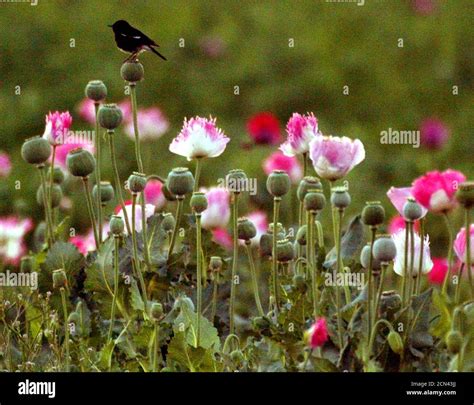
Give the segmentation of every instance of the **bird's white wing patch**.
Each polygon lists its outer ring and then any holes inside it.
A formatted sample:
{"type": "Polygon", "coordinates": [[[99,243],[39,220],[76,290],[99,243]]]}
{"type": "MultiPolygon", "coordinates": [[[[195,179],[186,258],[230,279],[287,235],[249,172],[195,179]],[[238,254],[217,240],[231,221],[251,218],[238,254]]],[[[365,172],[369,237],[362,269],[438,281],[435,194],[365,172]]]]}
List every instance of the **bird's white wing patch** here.
{"type": "Polygon", "coordinates": [[[142,37],[140,36],[133,36],[134,39],[139,39],[142,37]]]}

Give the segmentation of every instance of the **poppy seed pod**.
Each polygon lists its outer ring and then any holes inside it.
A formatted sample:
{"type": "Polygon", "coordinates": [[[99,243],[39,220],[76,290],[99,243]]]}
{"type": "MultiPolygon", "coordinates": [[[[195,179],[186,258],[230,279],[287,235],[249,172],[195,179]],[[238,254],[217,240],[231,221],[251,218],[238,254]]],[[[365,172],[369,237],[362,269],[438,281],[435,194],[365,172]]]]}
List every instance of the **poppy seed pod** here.
{"type": "Polygon", "coordinates": [[[331,200],[331,204],[335,207],[339,209],[343,209],[347,208],[350,204],[351,203],[351,199],[350,195],[345,187],[336,187],[332,189],[331,200]]]}
{"type": "MultiPolygon", "coordinates": [[[[63,195],[61,187],[57,184],[53,183],[51,191],[51,204],[53,208],[55,208],[59,206],[62,199],[63,195]]],[[[43,186],[41,185],[38,189],[36,195],[36,199],[39,206],[44,207],[43,201],[44,202],[43,186]]],[[[47,193],[46,193],[48,196],[49,188],[49,184],[47,187],[47,193]]],[[[49,198],[48,200],[48,205],[49,203],[49,198]]]]}
{"type": "Polygon", "coordinates": [[[237,229],[238,235],[238,239],[245,240],[243,241],[248,241],[254,237],[256,236],[256,228],[253,222],[251,221],[247,218],[239,218],[238,221],[237,229]]]}
{"type": "Polygon", "coordinates": [[[120,216],[114,215],[113,215],[110,220],[109,224],[110,230],[111,233],[116,236],[121,235],[123,234],[125,225],[123,220],[120,216]]]}
{"type": "Polygon", "coordinates": [[[164,185],[163,183],[162,187],[162,191],[163,195],[167,201],[171,202],[176,201],[176,195],[175,195],[171,193],[165,183],[164,185]]]}
{"type": "Polygon", "coordinates": [[[281,197],[286,194],[287,194],[290,189],[291,184],[289,176],[286,171],[282,170],[273,170],[271,174],[268,176],[266,184],[268,192],[275,197],[281,197]]]}
{"type": "Polygon", "coordinates": [[[153,303],[152,303],[150,311],[151,317],[155,320],[159,320],[162,318],[163,314],[163,307],[161,303],[157,303],[155,302],[153,303]]]}
{"type": "Polygon", "coordinates": [[[305,176],[300,182],[297,191],[297,195],[299,202],[303,202],[306,194],[310,190],[322,189],[322,185],[319,179],[319,178],[312,176],[305,176]]]}
{"type": "Polygon", "coordinates": [[[365,225],[374,227],[380,225],[384,222],[385,216],[385,211],[383,207],[379,201],[375,201],[371,202],[366,202],[366,206],[364,208],[362,212],[362,221],[365,225]]]}
{"type": "Polygon", "coordinates": [[[96,162],[94,156],[90,152],[86,150],[81,148],[77,148],[70,151],[67,156],[66,163],[69,171],[73,176],[85,178],[89,176],[95,169],[96,162]]]}
{"type": "Polygon", "coordinates": [[[133,83],[140,81],[144,78],[144,69],[143,65],[139,62],[135,61],[129,61],[122,64],[120,71],[121,76],[124,80],[128,82],[133,83]]]}
{"type": "Polygon", "coordinates": [[[302,225],[298,230],[296,236],[296,240],[299,245],[304,246],[305,246],[307,242],[306,239],[307,229],[307,225],[302,225]]]}
{"type": "Polygon", "coordinates": [[[173,169],[168,175],[166,182],[167,187],[170,192],[178,197],[182,197],[189,193],[193,191],[195,181],[193,175],[188,168],[179,167],[173,169]]]}
{"type": "Polygon", "coordinates": [[[447,334],[446,339],[446,344],[448,349],[451,353],[456,354],[460,352],[463,342],[463,338],[461,333],[457,330],[452,330],[447,334]]]}
{"type": "MultiPolygon", "coordinates": [[[[370,268],[369,267],[370,249],[370,243],[369,243],[362,249],[361,253],[360,258],[361,265],[366,269],[370,268]]],[[[380,270],[381,266],[381,264],[379,260],[378,260],[374,257],[372,261],[372,270],[380,270]]]]}
{"type": "Polygon", "coordinates": [[[50,143],[46,139],[39,136],[35,136],[26,140],[23,144],[21,150],[21,156],[26,162],[30,164],[34,164],[38,165],[43,164],[48,160],[51,154],[51,147],[50,143]]]}
{"type": "Polygon", "coordinates": [[[400,294],[393,290],[389,290],[391,291],[386,291],[382,292],[381,299],[381,311],[384,312],[388,312],[395,313],[401,308],[402,302],[400,294]]]}
{"type": "Polygon", "coordinates": [[[386,236],[382,236],[377,239],[374,243],[373,252],[374,258],[378,261],[387,263],[395,259],[396,253],[396,246],[392,238],[388,235],[386,236]]]}
{"type": "Polygon", "coordinates": [[[100,126],[104,128],[109,130],[113,130],[117,128],[121,123],[123,118],[123,114],[120,108],[115,104],[104,104],[99,108],[98,115],[98,119],[100,126]]]}
{"type": "Polygon", "coordinates": [[[107,97],[107,88],[103,82],[99,80],[94,80],[92,81],[91,81],[86,85],[85,92],[86,97],[94,101],[95,102],[99,102],[103,100],[107,97]]]}
{"type": "Polygon", "coordinates": [[[417,220],[421,218],[423,214],[421,205],[416,202],[414,198],[410,197],[409,197],[403,207],[403,216],[406,220],[410,221],[414,221],[417,220]]]}
{"type": "Polygon", "coordinates": [[[404,346],[403,342],[399,333],[393,330],[391,330],[387,336],[387,340],[392,351],[400,355],[402,354],[404,350],[404,346]]]}
{"type": "Polygon", "coordinates": [[[162,227],[165,232],[169,232],[173,231],[176,222],[174,216],[170,213],[167,213],[163,214],[162,225],[162,227]]]}
{"type": "Polygon", "coordinates": [[[459,183],[458,189],[456,193],[456,198],[460,204],[467,208],[471,208],[474,204],[474,182],[472,181],[467,181],[469,182],[464,182],[460,184],[459,183]]]}
{"type": "Polygon", "coordinates": [[[197,214],[200,214],[207,209],[208,205],[207,197],[206,197],[205,193],[201,192],[194,192],[190,200],[190,206],[193,212],[197,214]]]}
{"type": "Polygon", "coordinates": [[[238,194],[243,191],[245,191],[245,188],[247,180],[247,176],[243,170],[239,169],[231,169],[226,176],[226,184],[228,191],[233,193],[238,194]]]}
{"type": "Polygon", "coordinates": [[[53,182],[59,185],[63,183],[65,178],[65,177],[64,173],[62,169],[58,167],[55,167],[53,171],[53,182]]]}
{"type": "MultiPolygon", "coordinates": [[[[105,204],[106,203],[114,199],[115,195],[114,189],[110,182],[106,181],[101,181],[100,184],[100,191],[101,203],[105,204]]],[[[93,188],[92,193],[94,200],[96,200],[99,189],[98,185],[96,183],[93,188]]]]}
{"type": "Polygon", "coordinates": [[[145,188],[147,182],[146,175],[142,173],[134,172],[129,177],[127,183],[128,181],[128,186],[129,190],[133,193],[138,193],[142,192],[145,188]]]}
{"type": "Polygon", "coordinates": [[[221,257],[217,256],[213,256],[210,258],[209,267],[212,271],[218,272],[222,269],[223,263],[221,257]]]}
{"type": "Polygon", "coordinates": [[[53,286],[54,288],[58,288],[65,287],[67,284],[67,279],[65,271],[62,269],[57,269],[59,270],[55,270],[52,272],[53,286]]]}
{"type": "Polygon", "coordinates": [[[277,241],[277,246],[276,250],[277,260],[278,262],[285,263],[290,261],[293,260],[295,255],[294,250],[293,244],[288,239],[285,239],[277,241]]]}
{"type": "Polygon", "coordinates": [[[263,233],[260,239],[259,246],[260,253],[262,257],[267,257],[271,256],[272,252],[272,247],[273,235],[270,233],[263,233]]]}
{"type": "Polygon", "coordinates": [[[326,203],[326,199],[322,191],[323,190],[309,190],[306,194],[304,200],[304,206],[305,210],[310,211],[316,211],[316,212],[320,211],[324,208],[326,203]]]}

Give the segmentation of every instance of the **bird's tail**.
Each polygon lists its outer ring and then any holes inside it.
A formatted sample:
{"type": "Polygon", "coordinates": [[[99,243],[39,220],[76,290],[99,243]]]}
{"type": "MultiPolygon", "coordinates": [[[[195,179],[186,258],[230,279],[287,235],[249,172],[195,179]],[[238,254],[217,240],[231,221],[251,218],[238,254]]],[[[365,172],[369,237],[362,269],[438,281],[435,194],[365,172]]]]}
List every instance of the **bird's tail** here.
{"type": "Polygon", "coordinates": [[[148,47],[150,51],[151,51],[157,55],[164,60],[167,61],[167,59],[155,49],[151,46],[148,47]]]}

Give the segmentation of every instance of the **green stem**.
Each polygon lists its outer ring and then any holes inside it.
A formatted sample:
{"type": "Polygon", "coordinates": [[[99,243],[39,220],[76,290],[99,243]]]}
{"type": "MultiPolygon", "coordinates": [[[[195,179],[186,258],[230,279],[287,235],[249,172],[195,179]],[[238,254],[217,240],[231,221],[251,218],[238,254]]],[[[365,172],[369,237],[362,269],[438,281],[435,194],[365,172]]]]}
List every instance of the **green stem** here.
{"type": "Polygon", "coordinates": [[[318,312],[317,282],[316,277],[315,265],[313,261],[314,243],[314,219],[313,215],[311,211],[307,211],[307,235],[306,252],[307,266],[309,270],[309,274],[311,278],[312,293],[313,307],[313,316],[316,317],[318,312]]]}
{"type": "MultiPolygon", "coordinates": [[[[52,145],[52,154],[50,171],[49,190],[49,195],[48,199],[50,212],[53,212],[52,195],[53,191],[54,177],[54,168],[56,152],[56,145],[52,145]]],[[[52,218],[52,226],[54,230],[55,223],[55,219],[53,215],[52,218]]]]}
{"type": "MultiPolygon", "coordinates": [[[[343,209],[338,209],[339,214],[337,226],[336,252],[337,259],[336,268],[336,273],[339,275],[342,271],[341,241],[342,237],[342,227],[343,209]]],[[[336,299],[337,313],[338,335],[339,344],[341,351],[343,348],[343,338],[342,313],[341,296],[340,287],[336,281],[336,299]]]]}
{"type": "Polygon", "coordinates": [[[108,340],[110,340],[112,336],[113,327],[115,319],[116,305],[118,293],[119,275],[119,236],[114,234],[114,290],[112,303],[110,324],[108,336],[108,340]]]}
{"type": "Polygon", "coordinates": [[[219,282],[219,273],[217,272],[215,273],[214,273],[213,292],[212,298],[211,315],[211,320],[212,324],[214,324],[215,316],[216,316],[217,304],[218,288],[219,282]]]}
{"type": "Polygon", "coordinates": [[[465,207],[465,220],[466,242],[466,268],[468,275],[468,279],[470,287],[471,293],[471,299],[474,299],[474,286],[472,278],[471,257],[471,235],[470,231],[471,227],[470,211],[470,207],[465,207]]]}
{"type": "Polygon", "coordinates": [[[461,283],[462,275],[465,265],[466,264],[462,263],[459,271],[457,283],[455,291],[455,303],[458,304],[460,303],[460,297],[461,283]]]}
{"type": "Polygon", "coordinates": [[[239,193],[233,193],[232,210],[232,216],[233,238],[233,258],[231,278],[231,290],[229,311],[230,325],[230,335],[234,334],[234,315],[235,309],[234,307],[235,303],[236,285],[235,280],[237,273],[238,249],[238,233],[237,229],[238,209],[238,201],[239,193]]]}
{"type": "Polygon", "coordinates": [[[307,160],[308,153],[306,152],[304,153],[302,153],[303,159],[303,175],[304,177],[307,176],[308,158],[307,160]]]}
{"type": "Polygon", "coordinates": [[[393,331],[393,327],[388,321],[384,319],[379,319],[375,324],[372,330],[370,337],[368,350],[368,354],[369,358],[371,357],[372,353],[373,345],[378,327],[382,323],[386,325],[390,330],[391,331],[393,331]]]}
{"type": "Polygon", "coordinates": [[[98,250],[99,246],[99,239],[94,212],[92,198],[90,190],[88,184],[88,178],[83,176],[82,180],[86,197],[87,207],[89,215],[89,216],[92,226],[96,247],[98,250]]]}
{"type": "Polygon", "coordinates": [[[277,250],[277,227],[279,215],[279,210],[281,201],[281,197],[274,197],[273,222],[273,229],[272,252],[272,269],[273,291],[275,303],[275,311],[277,315],[279,311],[279,292],[278,290],[279,286],[278,279],[277,256],[276,252],[277,250]]]}
{"type": "Polygon", "coordinates": [[[305,371],[310,357],[312,356],[313,352],[314,349],[310,349],[310,350],[306,352],[306,354],[303,366],[303,371],[305,371]]]}
{"type": "Polygon", "coordinates": [[[382,296],[384,282],[386,274],[386,271],[388,267],[388,263],[381,263],[381,272],[378,289],[375,303],[374,308],[374,312],[373,310],[374,317],[372,322],[375,322],[375,318],[377,317],[379,309],[381,298],[381,294],[382,296]]]}
{"type": "Polygon", "coordinates": [[[421,218],[420,221],[420,253],[418,270],[416,280],[415,294],[417,295],[420,293],[421,281],[421,276],[423,273],[423,261],[424,257],[423,253],[424,249],[424,239],[425,235],[424,228],[424,218],[421,218]]]}
{"type": "Polygon", "coordinates": [[[154,334],[153,355],[153,372],[158,372],[158,361],[159,341],[159,324],[158,320],[154,320],[154,334]]]}
{"type": "Polygon", "coordinates": [[[201,232],[201,214],[196,213],[196,225],[197,233],[196,237],[197,243],[196,249],[197,261],[197,338],[196,347],[200,347],[201,326],[202,306],[202,262],[201,255],[202,251],[201,232]]]}
{"type": "Polygon", "coordinates": [[[101,188],[101,138],[99,133],[100,129],[99,130],[98,112],[100,103],[96,102],[94,103],[95,111],[95,143],[96,163],[96,167],[95,171],[97,191],[96,202],[99,239],[99,246],[102,241],[102,225],[103,227],[102,218],[102,211],[101,188]]]}
{"type": "Polygon", "coordinates": [[[407,303],[409,306],[412,300],[412,292],[414,273],[414,264],[415,250],[414,223],[410,222],[409,226],[410,240],[410,268],[409,273],[407,277],[407,303]]]}
{"type": "Polygon", "coordinates": [[[144,258],[145,262],[145,263],[149,271],[151,271],[151,266],[149,249],[147,231],[146,205],[144,192],[142,192],[140,196],[141,208],[142,233],[144,258]]]}
{"type": "Polygon", "coordinates": [[[135,228],[136,230],[136,214],[135,216],[137,194],[133,192],[132,197],[132,232],[131,237],[132,235],[133,255],[133,261],[136,275],[140,283],[142,294],[143,299],[146,309],[147,307],[147,296],[146,287],[143,276],[138,255],[138,248],[135,228]]]}
{"type": "Polygon", "coordinates": [[[168,264],[170,260],[170,259],[172,255],[177,235],[179,229],[179,225],[182,212],[182,208],[184,199],[184,196],[177,196],[177,206],[176,213],[175,217],[176,219],[169,247],[168,254],[168,264]]]}
{"type": "Polygon", "coordinates": [[[129,235],[131,235],[131,229],[129,220],[127,212],[125,208],[125,205],[122,193],[122,183],[121,183],[117,164],[116,159],[115,147],[114,142],[114,133],[113,129],[108,131],[109,146],[114,174],[115,190],[117,193],[118,198],[123,214],[124,214],[125,224],[129,235]]]}
{"type": "Polygon", "coordinates": [[[195,192],[199,190],[199,184],[201,169],[201,158],[196,158],[196,161],[195,176],[194,175],[195,180],[193,190],[193,192],[195,192]]]}
{"type": "Polygon", "coordinates": [[[447,272],[444,280],[442,289],[443,293],[447,293],[448,281],[450,277],[452,268],[453,246],[453,231],[449,217],[447,212],[443,212],[443,216],[448,233],[449,237],[448,254],[448,270],[447,272]]]}
{"type": "Polygon", "coordinates": [[[52,222],[51,216],[50,207],[47,196],[47,190],[46,177],[44,171],[44,165],[39,165],[38,168],[40,175],[41,185],[43,193],[43,199],[44,213],[46,225],[46,235],[47,244],[51,247],[54,242],[52,222]]]}
{"type": "Polygon", "coordinates": [[[64,332],[65,336],[64,338],[65,360],[65,370],[69,372],[69,335],[68,314],[66,300],[65,290],[62,286],[60,289],[62,305],[63,312],[64,318],[64,332]]]}
{"type": "Polygon", "coordinates": [[[409,239],[409,222],[405,220],[405,233],[404,256],[404,260],[403,275],[401,281],[401,292],[403,307],[406,303],[407,287],[408,263],[408,259],[409,239]]]}
{"type": "Polygon", "coordinates": [[[260,298],[258,286],[256,270],[254,261],[251,248],[250,245],[250,241],[246,241],[246,249],[249,261],[250,266],[250,270],[254,295],[255,300],[257,307],[259,315],[260,316],[264,316],[264,313],[260,298]]]}
{"type": "Polygon", "coordinates": [[[140,145],[139,131],[138,127],[137,110],[136,83],[129,83],[131,94],[132,113],[133,117],[133,123],[135,138],[135,152],[138,169],[139,173],[144,173],[144,169],[142,160],[141,156],[140,145]]]}
{"type": "Polygon", "coordinates": [[[372,272],[373,262],[373,246],[375,241],[376,231],[376,227],[371,225],[371,238],[370,251],[368,271],[368,284],[367,307],[368,331],[367,337],[370,338],[372,331],[372,309],[371,311],[372,304],[373,276],[372,272]]]}

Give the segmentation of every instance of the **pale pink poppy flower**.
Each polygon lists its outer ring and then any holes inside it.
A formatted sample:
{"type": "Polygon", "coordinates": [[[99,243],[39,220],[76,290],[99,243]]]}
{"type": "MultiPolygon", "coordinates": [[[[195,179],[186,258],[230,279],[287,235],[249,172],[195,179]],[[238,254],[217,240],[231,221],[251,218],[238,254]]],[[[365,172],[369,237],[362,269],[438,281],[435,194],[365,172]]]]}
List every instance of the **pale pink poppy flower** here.
{"type": "Polygon", "coordinates": [[[263,163],[263,167],[265,174],[270,175],[273,170],[284,170],[289,176],[291,180],[294,184],[298,183],[302,178],[303,174],[303,170],[300,163],[296,157],[291,157],[285,155],[279,151],[278,151],[271,154],[263,163]]]}
{"type": "Polygon", "coordinates": [[[174,138],[169,147],[170,152],[186,157],[189,160],[203,158],[210,158],[220,156],[224,151],[227,144],[230,140],[220,129],[216,127],[216,119],[211,118],[209,119],[198,117],[194,117],[189,120],[185,119],[183,127],[181,131],[176,138],[174,138]]]}
{"type": "MultiPolygon", "coordinates": [[[[397,233],[401,230],[405,230],[405,220],[401,215],[397,215],[393,217],[392,217],[388,225],[388,233],[392,235],[393,234],[397,233]]],[[[414,230],[419,233],[419,221],[415,221],[414,224],[414,230]]]]}
{"type": "MultiPolygon", "coordinates": [[[[404,276],[405,272],[404,270],[405,260],[405,230],[400,230],[399,232],[393,235],[392,238],[396,246],[397,253],[395,259],[393,270],[400,276],[404,276]]],[[[421,271],[423,275],[431,271],[433,264],[430,253],[429,240],[429,235],[426,234],[423,247],[423,265],[421,271]]],[[[419,266],[421,246],[421,239],[418,233],[414,233],[414,262],[413,271],[416,275],[419,271],[419,266]]],[[[410,267],[412,254],[411,241],[408,241],[408,266],[410,267]]]]}
{"type": "Polygon", "coordinates": [[[13,216],[0,218],[0,257],[5,264],[11,264],[17,266],[20,262],[21,258],[26,252],[26,246],[24,240],[24,236],[32,229],[33,225],[32,220],[28,218],[23,219],[13,216]]]}
{"type": "MultiPolygon", "coordinates": [[[[142,230],[142,209],[141,204],[136,204],[135,209],[135,226],[134,230],[139,234],[142,230]]],[[[145,204],[145,216],[147,220],[155,213],[155,205],[151,204],[145,204]]],[[[130,227],[132,227],[132,205],[133,204],[129,203],[125,205],[125,209],[130,223],[130,227]]],[[[119,207],[117,214],[120,218],[121,217],[124,222],[125,220],[125,216],[122,209],[119,207]]],[[[125,227],[124,233],[127,235],[129,230],[125,227]]]]}
{"type": "Polygon", "coordinates": [[[4,152],[0,152],[0,177],[8,177],[11,171],[12,167],[12,166],[10,158],[8,154],[4,152]]]}
{"type": "MultiPolygon", "coordinates": [[[[90,252],[96,250],[96,246],[95,241],[94,234],[92,229],[90,229],[87,234],[83,235],[77,235],[69,239],[69,242],[76,246],[81,254],[86,255],[90,252]]],[[[104,240],[108,237],[109,227],[109,223],[104,223],[102,227],[102,240],[104,240]]]]}
{"type": "MultiPolygon", "coordinates": [[[[139,109],[137,114],[139,138],[144,141],[158,139],[169,129],[169,122],[161,110],[157,106],[144,109],[139,109]]],[[[128,137],[134,140],[135,136],[133,119],[128,121],[125,127],[125,132],[128,137]]]]}
{"type": "Polygon", "coordinates": [[[287,137],[287,141],[282,144],[279,149],[287,156],[293,156],[309,152],[310,148],[310,142],[316,138],[317,138],[323,135],[318,131],[318,121],[312,112],[305,115],[301,115],[297,113],[294,113],[288,122],[286,127],[287,137]]]}
{"type": "Polygon", "coordinates": [[[353,140],[347,137],[322,136],[313,138],[310,144],[310,157],[316,172],[320,177],[328,180],[333,181],[343,178],[349,171],[365,159],[365,151],[364,146],[359,139],[353,140]]]}
{"type": "Polygon", "coordinates": [[[44,130],[43,138],[47,139],[51,145],[61,145],[66,141],[68,133],[72,124],[72,117],[68,111],[64,112],[60,112],[56,111],[56,112],[48,114],[45,119],[46,123],[45,132],[44,130]]]}
{"type": "Polygon", "coordinates": [[[95,108],[94,101],[86,97],[77,105],[76,109],[80,117],[85,121],[90,124],[95,124],[95,108]]]}
{"type": "Polygon", "coordinates": [[[256,236],[251,239],[251,245],[255,247],[259,245],[260,239],[263,234],[267,232],[268,227],[268,223],[267,214],[263,211],[254,211],[246,215],[247,219],[248,219],[255,225],[256,229],[256,236]]]}
{"type": "Polygon", "coordinates": [[[415,180],[412,185],[412,193],[417,202],[430,211],[434,213],[438,213],[449,212],[457,206],[455,195],[458,185],[466,180],[466,177],[459,171],[449,169],[443,172],[435,171],[429,172],[415,180]]]}
{"type": "MultiPolygon", "coordinates": [[[[401,188],[391,187],[387,193],[387,195],[391,202],[397,210],[403,218],[403,208],[408,198],[414,198],[411,187],[405,187],[401,188]]],[[[421,219],[427,214],[428,210],[421,205],[422,215],[421,219]]]]}
{"type": "MultiPolygon", "coordinates": [[[[464,226],[458,233],[455,239],[453,246],[456,255],[461,262],[465,263],[467,259],[466,254],[466,229],[464,226]]],[[[470,245],[471,259],[471,263],[474,263],[474,224],[471,224],[470,231],[470,239],[471,243],[470,245]]]]}
{"type": "Polygon", "coordinates": [[[232,249],[233,244],[232,237],[228,231],[224,228],[215,228],[211,230],[213,238],[212,240],[217,244],[228,250],[232,249]]]}
{"type": "Polygon", "coordinates": [[[228,223],[230,218],[230,195],[228,190],[222,187],[213,187],[209,189],[202,188],[201,191],[206,193],[208,205],[207,209],[202,212],[201,219],[201,223],[203,228],[208,230],[225,227],[228,223]]]}

